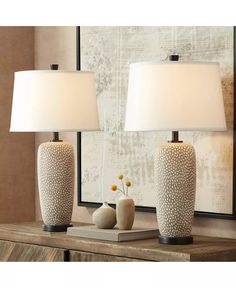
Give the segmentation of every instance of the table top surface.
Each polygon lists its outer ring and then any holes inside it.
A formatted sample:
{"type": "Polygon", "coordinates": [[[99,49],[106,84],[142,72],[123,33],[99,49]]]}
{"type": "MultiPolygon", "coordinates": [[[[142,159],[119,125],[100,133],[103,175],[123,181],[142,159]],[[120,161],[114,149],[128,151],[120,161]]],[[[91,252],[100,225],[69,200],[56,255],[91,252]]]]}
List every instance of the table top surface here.
{"type": "MultiPolygon", "coordinates": [[[[10,241],[67,249],[116,256],[139,259],[149,261],[236,261],[236,240],[223,238],[200,236],[198,235],[194,236],[194,243],[189,245],[167,245],[159,244],[158,238],[144,240],[140,240],[121,242],[115,242],[70,236],[66,235],[66,232],[53,232],[53,233],[42,231],[42,222],[30,222],[26,223],[0,224],[0,240],[10,241]]],[[[86,225],[83,223],[72,223],[76,226],[86,225]]]]}

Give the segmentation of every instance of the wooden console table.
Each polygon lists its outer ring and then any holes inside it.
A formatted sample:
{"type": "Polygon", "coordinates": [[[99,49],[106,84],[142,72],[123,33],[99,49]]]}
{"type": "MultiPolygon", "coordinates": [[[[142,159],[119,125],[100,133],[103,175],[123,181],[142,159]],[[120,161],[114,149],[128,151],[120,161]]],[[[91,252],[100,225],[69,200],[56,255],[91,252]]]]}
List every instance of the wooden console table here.
{"type": "MultiPolygon", "coordinates": [[[[140,240],[136,241],[120,242],[121,243],[88,239],[68,236],[64,233],[51,233],[42,231],[41,223],[20,223],[16,224],[0,224],[0,261],[236,261],[236,240],[199,236],[194,236],[194,244],[190,245],[163,245],[159,244],[158,239],[140,240]]],[[[78,223],[74,225],[83,225],[78,223]]]]}

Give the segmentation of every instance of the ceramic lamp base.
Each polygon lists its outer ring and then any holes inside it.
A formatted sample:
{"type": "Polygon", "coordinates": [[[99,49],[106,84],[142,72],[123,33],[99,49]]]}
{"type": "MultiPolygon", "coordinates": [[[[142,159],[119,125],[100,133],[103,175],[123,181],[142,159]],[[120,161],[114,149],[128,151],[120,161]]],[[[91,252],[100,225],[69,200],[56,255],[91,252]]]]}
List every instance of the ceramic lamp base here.
{"type": "Polygon", "coordinates": [[[71,220],[73,204],[74,184],[74,158],[73,147],[69,143],[63,142],[48,142],[40,145],[38,152],[38,176],[39,194],[42,217],[44,224],[44,230],[52,232],[56,231],[66,231],[65,229],[71,225],[71,220]]]}
{"type": "Polygon", "coordinates": [[[196,167],[195,152],[192,145],[183,143],[165,143],[167,144],[162,144],[158,147],[155,159],[155,167],[157,202],[157,217],[159,229],[161,235],[160,239],[160,243],[165,244],[188,244],[192,243],[192,238],[191,233],[194,210],[196,183],[196,167]]]}

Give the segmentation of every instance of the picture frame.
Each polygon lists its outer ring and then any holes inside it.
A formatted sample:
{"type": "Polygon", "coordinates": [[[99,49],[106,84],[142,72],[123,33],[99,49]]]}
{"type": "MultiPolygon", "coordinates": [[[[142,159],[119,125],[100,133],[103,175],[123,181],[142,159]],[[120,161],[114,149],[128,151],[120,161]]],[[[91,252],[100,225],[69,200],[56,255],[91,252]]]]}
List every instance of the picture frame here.
{"type": "MultiPolygon", "coordinates": [[[[195,211],[194,215],[198,217],[206,217],[232,220],[236,219],[236,159],[236,130],[235,132],[236,126],[236,101],[234,101],[233,108],[233,115],[234,119],[233,120],[233,183],[232,188],[233,186],[232,197],[233,197],[232,202],[232,214],[208,212],[209,211],[195,211]]],[[[83,152],[81,142],[82,133],[78,131],[77,136],[77,179],[78,187],[77,186],[78,193],[78,206],[89,207],[97,208],[97,207],[101,206],[102,202],[98,202],[84,201],[82,198],[82,192],[83,194],[82,187],[82,158],[81,156],[83,152]]],[[[233,31],[233,88],[234,90],[233,95],[233,99],[236,100],[236,75],[235,71],[236,67],[236,27],[232,27],[233,31]]],[[[76,61],[77,65],[77,70],[81,70],[81,49],[80,51],[81,44],[80,31],[80,27],[77,27],[76,37],[77,47],[77,57],[76,61]]],[[[155,207],[143,206],[135,206],[136,210],[137,211],[155,213],[156,209],[155,207]]],[[[111,204],[111,206],[115,207],[115,204],[111,204]]]]}

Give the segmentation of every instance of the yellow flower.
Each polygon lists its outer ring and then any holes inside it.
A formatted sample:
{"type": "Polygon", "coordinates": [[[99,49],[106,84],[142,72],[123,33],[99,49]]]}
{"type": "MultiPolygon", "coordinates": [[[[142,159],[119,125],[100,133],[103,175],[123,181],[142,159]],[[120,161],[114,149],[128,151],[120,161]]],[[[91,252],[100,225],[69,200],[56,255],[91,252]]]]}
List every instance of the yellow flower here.
{"type": "Polygon", "coordinates": [[[117,186],[113,184],[111,187],[112,192],[113,191],[116,191],[117,190],[117,186]]]}
{"type": "Polygon", "coordinates": [[[130,181],[126,181],[125,184],[128,188],[129,187],[131,186],[131,182],[130,181]]]}
{"type": "Polygon", "coordinates": [[[122,174],[118,176],[118,179],[121,180],[123,179],[123,175],[122,174]]]}

